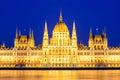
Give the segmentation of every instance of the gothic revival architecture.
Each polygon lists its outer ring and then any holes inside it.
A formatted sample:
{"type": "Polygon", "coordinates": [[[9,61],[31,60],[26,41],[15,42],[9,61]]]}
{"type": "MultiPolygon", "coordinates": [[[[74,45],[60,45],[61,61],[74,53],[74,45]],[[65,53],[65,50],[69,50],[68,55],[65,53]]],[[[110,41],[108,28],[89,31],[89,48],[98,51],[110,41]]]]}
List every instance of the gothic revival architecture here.
{"type": "Polygon", "coordinates": [[[92,35],[92,30],[91,28],[90,32],[88,44],[90,48],[99,49],[103,49],[107,48],[108,44],[108,41],[106,36],[106,32],[104,30],[102,35],[92,35]]]}
{"type": "Polygon", "coordinates": [[[52,33],[52,37],[50,39],[48,35],[47,22],[45,22],[45,26],[44,31],[42,44],[38,46],[35,46],[34,34],[32,30],[30,28],[30,32],[28,36],[26,35],[22,35],[16,29],[16,36],[14,40],[14,47],[9,48],[4,45],[6,44],[1,45],[0,48],[0,66],[1,68],[6,67],[12,67],[10,68],[19,67],[24,67],[29,68],[33,67],[38,68],[47,68],[51,67],[54,68],[73,67],[85,67],[91,68],[90,67],[96,68],[97,67],[120,67],[120,47],[108,47],[108,40],[106,35],[106,31],[104,30],[102,34],[93,35],[92,32],[92,27],[90,30],[89,38],[88,42],[88,46],[86,46],[82,44],[78,44],[77,41],[76,26],[74,21],[73,23],[73,27],[71,36],[70,38],[70,33],[68,28],[62,17],[62,13],[60,13],[60,17],[54,28],[52,33]]]}
{"type": "Polygon", "coordinates": [[[17,29],[16,31],[16,35],[14,43],[14,47],[18,48],[22,48],[22,49],[30,47],[34,47],[34,35],[32,30],[32,33],[30,29],[30,33],[29,36],[23,35],[22,36],[19,32],[19,35],[17,29]]]}

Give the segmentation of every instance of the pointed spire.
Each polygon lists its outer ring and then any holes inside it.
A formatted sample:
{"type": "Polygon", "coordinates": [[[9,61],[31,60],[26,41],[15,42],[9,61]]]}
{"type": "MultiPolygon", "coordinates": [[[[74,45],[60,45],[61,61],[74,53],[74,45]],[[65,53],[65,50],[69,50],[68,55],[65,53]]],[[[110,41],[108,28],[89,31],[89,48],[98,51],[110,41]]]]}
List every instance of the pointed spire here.
{"type": "Polygon", "coordinates": [[[34,39],[34,34],[33,29],[31,35],[32,39],[34,39]]]}
{"type": "Polygon", "coordinates": [[[73,23],[73,30],[77,30],[75,28],[75,20],[73,23]]]}
{"type": "Polygon", "coordinates": [[[47,22],[45,20],[45,30],[47,30],[47,22]]]}
{"type": "Polygon", "coordinates": [[[76,36],[76,30],[75,25],[76,27],[75,22],[74,20],[73,22],[73,28],[72,33],[72,37],[76,36]]]}
{"type": "Polygon", "coordinates": [[[72,43],[73,47],[77,47],[77,38],[75,25],[75,21],[73,21],[73,25],[72,36],[72,43]]]}
{"type": "Polygon", "coordinates": [[[104,28],[103,32],[103,36],[106,37],[106,28],[104,28]]]}
{"type": "Polygon", "coordinates": [[[92,28],[90,28],[90,32],[92,35],[92,28]]]}
{"type": "Polygon", "coordinates": [[[21,31],[19,31],[19,37],[21,35],[21,31]]]}
{"type": "Polygon", "coordinates": [[[2,47],[5,47],[5,44],[4,41],[2,47]]]}
{"type": "Polygon", "coordinates": [[[48,33],[47,26],[47,22],[45,20],[45,25],[43,38],[43,45],[42,43],[43,47],[42,45],[43,48],[48,46],[48,39],[49,41],[48,37],[48,33]]]}
{"type": "Polygon", "coordinates": [[[61,23],[63,18],[62,17],[62,11],[60,9],[60,16],[59,20],[61,23]]]}
{"type": "Polygon", "coordinates": [[[75,25],[75,21],[74,20],[73,25],[72,36],[73,39],[76,39],[77,38],[76,33],[75,25]]]}
{"type": "Polygon", "coordinates": [[[31,31],[31,27],[30,29],[29,34],[30,39],[32,36],[31,31]]]}
{"type": "Polygon", "coordinates": [[[16,27],[16,38],[20,37],[19,36],[18,33],[18,29],[16,27]]]}
{"type": "Polygon", "coordinates": [[[48,38],[48,31],[47,26],[47,22],[45,20],[45,24],[44,33],[44,38],[48,38]]]}
{"type": "Polygon", "coordinates": [[[92,38],[92,28],[90,28],[90,34],[89,38],[92,38]]]}

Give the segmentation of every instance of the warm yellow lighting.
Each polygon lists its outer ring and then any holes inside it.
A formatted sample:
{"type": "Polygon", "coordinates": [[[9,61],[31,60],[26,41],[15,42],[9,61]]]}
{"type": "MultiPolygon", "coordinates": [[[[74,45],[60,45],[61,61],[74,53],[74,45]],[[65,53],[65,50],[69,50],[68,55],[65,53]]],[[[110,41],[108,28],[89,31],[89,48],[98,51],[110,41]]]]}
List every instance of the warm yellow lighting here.
{"type": "Polygon", "coordinates": [[[92,33],[92,29],[90,29],[90,34],[88,42],[88,46],[86,46],[80,43],[80,44],[77,43],[77,39],[76,28],[75,22],[73,22],[73,27],[71,36],[70,38],[70,33],[68,28],[64,21],[63,20],[62,13],[60,14],[60,18],[59,20],[55,26],[52,33],[52,37],[50,39],[48,35],[47,22],[45,22],[45,26],[42,44],[37,46],[34,46],[34,42],[35,43],[33,31],[30,30],[29,36],[23,35],[21,35],[16,29],[16,36],[14,42],[14,48],[7,48],[6,49],[5,44],[1,45],[0,50],[0,67],[42,67],[84,67],[120,67],[120,47],[108,47],[108,41],[106,36],[106,32],[104,31],[102,35],[93,35],[92,33]]]}

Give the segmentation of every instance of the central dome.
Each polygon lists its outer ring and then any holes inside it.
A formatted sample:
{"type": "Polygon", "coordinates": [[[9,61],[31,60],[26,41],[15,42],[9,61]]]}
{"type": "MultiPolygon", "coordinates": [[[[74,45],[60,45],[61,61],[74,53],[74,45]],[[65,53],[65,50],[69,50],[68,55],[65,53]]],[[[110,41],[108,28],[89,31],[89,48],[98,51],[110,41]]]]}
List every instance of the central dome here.
{"type": "Polygon", "coordinates": [[[55,26],[53,31],[56,32],[68,32],[68,30],[67,25],[63,22],[59,21],[61,22],[58,22],[55,26]]]}
{"type": "Polygon", "coordinates": [[[68,32],[68,28],[66,24],[62,21],[62,13],[60,13],[60,17],[59,21],[55,26],[53,31],[56,32],[68,32]]]}

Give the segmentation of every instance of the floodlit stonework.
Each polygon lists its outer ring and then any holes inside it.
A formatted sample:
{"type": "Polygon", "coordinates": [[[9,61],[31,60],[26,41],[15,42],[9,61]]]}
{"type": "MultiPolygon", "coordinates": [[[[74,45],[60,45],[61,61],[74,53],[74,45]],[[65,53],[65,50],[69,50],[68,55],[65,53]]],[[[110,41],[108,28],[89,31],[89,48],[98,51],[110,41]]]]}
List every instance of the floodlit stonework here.
{"type": "Polygon", "coordinates": [[[50,39],[48,36],[47,22],[45,22],[45,26],[44,31],[42,44],[37,46],[34,45],[35,42],[34,37],[34,35],[32,29],[27,37],[27,35],[21,35],[16,29],[16,36],[14,40],[14,47],[12,48],[5,47],[5,44],[1,45],[0,48],[0,67],[16,67],[18,68],[23,67],[30,68],[34,67],[38,68],[49,67],[53,68],[56,67],[62,67],[60,68],[67,67],[109,67],[120,67],[120,47],[108,47],[108,39],[107,41],[106,31],[104,30],[102,34],[98,35],[93,35],[92,33],[92,29],[90,29],[90,33],[88,42],[88,46],[86,46],[82,44],[78,44],[77,42],[77,38],[75,22],[73,22],[73,27],[71,37],[70,36],[69,30],[67,26],[63,21],[62,17],[62,13],[60,13],[60,17],[59,20],[55,26],[52,33],[52,37],[50,39]]]}

